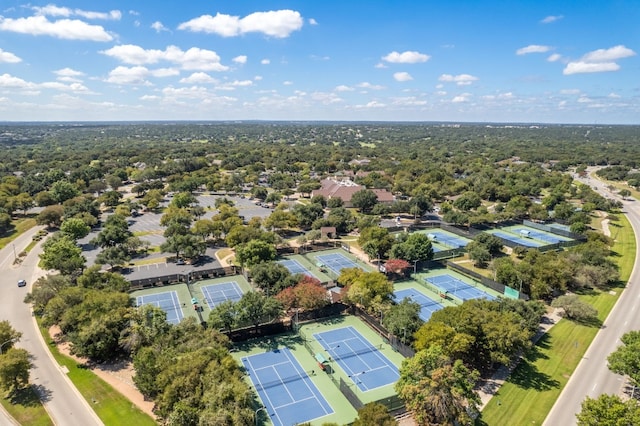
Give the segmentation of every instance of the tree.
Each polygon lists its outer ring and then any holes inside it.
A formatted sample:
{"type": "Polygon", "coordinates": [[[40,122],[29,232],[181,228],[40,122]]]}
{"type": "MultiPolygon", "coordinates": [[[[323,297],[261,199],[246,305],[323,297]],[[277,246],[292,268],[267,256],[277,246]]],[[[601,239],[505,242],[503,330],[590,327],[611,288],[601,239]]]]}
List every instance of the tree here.
{"type": "Polygon", "coordinates": [[[481,197],[477,193],[473,191],[467,191],[462,194],[454,201],[453,206],[463,211],[469,211],[477,208],[481,205],[482,201],[481,197]]]}
{"type": "Polygon", "coordinates": [[[552,307],[563,308],[565,317],[578,321],[589,321],[597,318],[597,311],[594,307],[583,301],[575,294],[570,294],[557,297],[552,303],[552,307]]]}
{"type": "Polygon", "coordinates": [[[388,312],[384,315],[383,322],[388,331],[398,337],[402,337],[402,342],[406,344],[407,342],[407,337],[411,338],[418,329],[422,323],[422,321],[419,316],[421,308],[419,304],[407,298],[406,298],[401,301],[390,308],[388,312]]]}
{"type": "Polygon", "coordinates": [[[358,242],[370,259],[379,259],[386,255],[393,245],[395,240],[389,233],[388,229],[377,226],[372,226],[361,230],[358,242]]]}
{"type": "Polygon", "coordinates": [[[36,223],[40,225],[44,225],[50,228],[54,228],[60,226],[63,216],[63,207],[59,205],[55,205],[47,207],[40,212],[36,218],[36,223]]]}
{"type": "Polygon", "coordinates": [[[624,401],[617,395],[602,394],[596,399],[588,397],[582,402],[582,407],[580,413],[576,414],[578,426],[618,426],[635,425],[640,424],[640,405],[637,400],[631,399],[624,401]]]}
{"type": "Polygon", "coordinates": [[[215,329],[224,329],[228,332],[231,332],[233,328],[237,325],[239,318],[239,313],[237,307],[237,303],[230,300],[227,300],[215,306],[210,312],[208,319],[208,325],[215,329]]]}
{"type": "Polygon", "coordinates": [[[110,266],[112,268],[119,266],[123,266],[128,263],[131,259],[131,257],[125,249],[121,246],[110,246],[105,248],[97,254],[95,261],[96,264],[101,265],[105,264],[110,266]]]}
{"type": "Polygon", "coordinates": [[[475,384],[479,376],[477,371],[468,369],[460,360],[453,361],[443,353],[441,348],[436,345],[428,349],[417,352],[414,357],[404,360],[400,372],[400,378],[395,386],[397,393],[405,402],[408,409],[412,411],[419,424],[471,424],[473,420],[473,415],[478,412],[478,406],[480,399],[474,389],[475,384]]]}
{"type": "Polygon", "coordinates": [[[487,266],[490,261],[492,257],[488,249],[483,245],[475,241],[473,241],[467,245],[467,251],[470,259],[474,261],[475,266],[483,268],[487,266]]]}
{"type": "Polygon", "coordinates": [[[8,320],[2,320],[0,323],[0,344],[4,344],[0,349],[3,353],[7,351],[13,347],[14,343],[18,341],[23,334],[13,328],[8,320]]]}
{"type": "Polygon", "coordinates": [[[77,187],[73,184],[63,180],[53,183],[49,192],[51,196],[56,202],[61,204],[66,201],[71,199],[79,195],[79,191],[77,187]]]}
{"type": "MultiPolygon", "coordinates": [[[[355,278],[348,286],[347,293],[345,298],[347,302],[360,304],[374,311],[379,311],[382,305],[386,304],[391,300],[391,296],[393,292],[393,286],[391,282],[387,280],[386,276],[379,272],[365,272],[359,269],[355,273],[355,278]]],[[[342,278],[342,270],[340,276],[342,278]]]]}
{"type": "Polygon", "coordinates": [[[352,424],[354,426],[369,426],[373,425],[380,426],[396,426],[398,423],[388,411],[386,407],[382,404],[373,402],[365,405],[365,406],[358,410],[358,416],[352,424]]]}
{"type": "Polygon", "coordinates": [[[4,390],[10,395],[23,387],[28,385],[29,381],[29,372],[31,365],[29,358],[29,353],[23,349],[10,348],[9,350],[5,350],[0,357],[0,388],[4,390]]]}
{"type": "Polygon", "coordinates": [[[84,267],[86,260],[82,253],[81,248],[77,247],[74,241],[67,236],[63,235],[59,237],[53,237],[47,240],[43,245],[43,252],[39,255],[42,262],[42,266],[46,269],[55,269],[66,275],[71,275],[84,267]]]}
{"type": "Polygon", "coordinates": [[[239,320],[243,323],[257,327],[261,323],[272,320],[279,317],[283,309],[281,304],[275,298],[264,296],[263,294],[256,292],[249,292],[244,294],[237,304],[237,307],[239,315],[239,320]]]}
{"type": "Polygon", "coordinates": [[[618,193],[622,198],[626,200],[631,194],[631,191],[627,189],[621,189],[618,193]]]}
{"type": "Polygon", "coordinates": [[[413,233],[406,238],[406,240],[399,243],[394,244],[391,250],[391,256],[411,262],[410,263],[430,260],[433,256],[433,249],[432,244],[428,236],[423,233],[413,233]]]}
{"type": "Polygon", "coordinates": [[[253,240],[236,247],[236,260],[240,265],[250,267],[265,262],[274,260],[276,256],[276,251],[272,244],[259,240],[253,240]]]}
{"type": "Polygon", "coordinates": [[[24,302],[33,304],[33,309],[36,314],[41,315],[48,302],[52,299],[63,289],[71,285],[70,279],[67,276],[58,274],[48,275],[39,278],[34,282],[31,292],[26,295],[24,302]]]}
{"type": "Polygon", "coordinates": [[[303,276],[295,286],[286,288],[276,295],[276,299],[278,299],[287,310],[297,308],[301,308],[307,310],[317,309],[326,306],[329,302],[326,290],[317,279],[307,276],[303,276]]]}
{"type": "Polygon", "coordinates": [[[286,288],[294,286],[296,283],[295,279],[286,267],[279,263],[273,262],[264,262],[256,265],[251,268],[251,278],[255,285],[267,293],[268,294],[274,295],[286,288]]]}
{"type": "Polygon", "coordinates": [[[82,219],[78,218],[68,218],[63,221],[60,227],[60,231],[70,237],[74,240],[80,239],[88,235],[91,229],[82,219]]]}
{"type": "Polygon", "coordinates": [[[640,387],[640,331],[631,331],[624,334],[621,338],[623,344],[608,356],[608,367],[612,372],[623,375],[627,375],[635,387],[640,387]]]}
{"type": "Polygon", "coordinates": [[[127,292],[130,288],[130,284],[120,273],[107,272],[102,270],[98,264],[85,269],[81,275],[77,279],[77,283],[78,287],[117,292],[127,292]]]}
{"type": "Polygon", "coordinates": [[[361,213],[367,213],[371,211],[378,201],[377,195],[372,190],[366,189],[361,189],[353,194],[351,199],[351,203],[354,207],[358,208],[361,213]]]}

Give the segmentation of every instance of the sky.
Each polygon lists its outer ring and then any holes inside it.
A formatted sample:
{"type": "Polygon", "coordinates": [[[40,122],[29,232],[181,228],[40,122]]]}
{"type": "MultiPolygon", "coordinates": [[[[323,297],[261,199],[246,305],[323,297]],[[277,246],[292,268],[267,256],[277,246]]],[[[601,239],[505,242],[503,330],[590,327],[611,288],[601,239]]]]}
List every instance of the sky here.
{"type": "Polygon", "coordinates": [[[253,1],[237,0],[124,0],[33,2],[0,0],[0,121],[298,120],[504,122],[606,124],[640,124],[640,0],[611,1],[524,0],[520,1],[344,0],[253,1]]]}

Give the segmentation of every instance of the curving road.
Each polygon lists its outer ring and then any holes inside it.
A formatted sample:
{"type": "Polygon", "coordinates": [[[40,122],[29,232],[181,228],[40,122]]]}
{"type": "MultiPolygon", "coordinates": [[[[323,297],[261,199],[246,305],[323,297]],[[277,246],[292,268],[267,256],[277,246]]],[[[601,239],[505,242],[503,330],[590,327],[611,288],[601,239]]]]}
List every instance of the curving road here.
{"type": "Polygon", "coordinates": [[[9,320],[13,327],[22,333],[22,339],[15,345],[28,350],[32,357],[31,381],[38,391],[46,409],[56,425],[81,426],[103,425],[101,421],[62,371],[60,367],[52,358],[38,330],[31,313],[30,306],[24,303],[23,300],[33,282],[43,273],[37,266],[41,250],[39,245],[29,253],[21,265],[17,266],[13,265],[14,253],[18,253],[30,243],[34,234],[41,228],[35,227],[26,232],[0,251],[0,271],[2,275],[0,291],[0,320],[9,320]],[[16,286],[19,279],[26,279],[29,286],[20,288],[16,286]]]}
{"type": "Polygon", "coordinates": [[[640,271],[638,267],[640,260],[640,222],[639,201],[623,200],[609,191],[604,183],[594,178],[584,178],[579,180],[589,185],[603,196],[623,201],[623,210],[632,225],[635,235],[637,248],[634,267],[628,283],[622,294],[574,372],[543,424],[549,426],[561,425],[566,426],[578,424],[575,415],[581,411],[581,404],[586,397],[596,398],[603,394],[610,394],[621,395],[627,383],[624,377],[611,372],[607,366],[607,356],[621,344],[619,338],[626,332],[640,329],[640,316],[637,312],[640,307],[640,271]]]}

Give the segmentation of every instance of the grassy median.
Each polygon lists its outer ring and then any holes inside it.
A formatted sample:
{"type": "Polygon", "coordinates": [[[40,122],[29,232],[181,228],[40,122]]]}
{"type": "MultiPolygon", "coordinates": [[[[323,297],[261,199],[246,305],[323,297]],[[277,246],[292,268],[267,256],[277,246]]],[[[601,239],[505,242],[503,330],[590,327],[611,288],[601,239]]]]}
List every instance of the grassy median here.
{"type": "MultiPolygon", "coordinates": [[[[557,324],[542,338],[531,352],[518,366],[481,413],[480,424],[493,425],[541,425],[584,354],[599,330],[598,326],[587,326],[563,319],[557,324]]],[[[593,292],[579,296],[598,310],[598,317],[602,322],[606,318],[620,296],[624,284],[628,280],[634,265],[636,248],[635,237],[632,227],[624,215],[620,214],[609,225],[615,242],[611,254],[618,264],[620,269],[621,283],[619,287],[612,288],[610,292],[593,292]]]]}

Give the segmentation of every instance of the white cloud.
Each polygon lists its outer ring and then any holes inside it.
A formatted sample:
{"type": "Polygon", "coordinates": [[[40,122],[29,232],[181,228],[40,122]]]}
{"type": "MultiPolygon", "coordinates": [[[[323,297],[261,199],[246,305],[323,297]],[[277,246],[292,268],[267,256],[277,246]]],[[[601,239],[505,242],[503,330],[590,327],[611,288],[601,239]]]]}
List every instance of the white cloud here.
{"type": "Polygon", "coordinates": [[[99,52],[108,56],[113,57],[127,64],[134,65],[139,65],[154,64],[160,61],[166,61],[178,64],[183,70],[220,71],[227,71],[229,67],[221,64],[219,55],[213,51],[193,47],[185,51],[175,46],[169,46],[164,50],[151,49],[146,50],[139,46],[133,45],[120,45],[115,47],[99,52]]]}
{"type": "Polygon", "coordinates": [[[591,63],[579,61],[577,62],[569,62],[563,71],[563,75],[568,75],[580,73],[586,73],[605,72],[616,71],[620,69],[619,65],[613,62],[595,63],[591,63]]]}
{"type": "Polygon", "coordinates": [[[356,85],[358,86],[356,87],[360,88],[374,90],[381,90],[385,89],[385,87],[381,85],[374,85],[368,82],[363,82],[356,85]]]}
{"type": "Polygon", "coordinates": [[[267,65],[270,64],[271,61],[268,59],[263,59],[259,62],[263,65],[267,65]]]}
{"type": "Polygon", "coordinates": [[[622,45],[618,45],[607,49],[599,49],[588,53],[584,55],[581,59],[581,61],[586,62],[609,62],[628,57],[635,56],[636,54],[634,51],[622,45]]]}
{"type": "Polygon", "coordinates": [[[614,61],[637,55],[634,51],[622,45],[618,45],[607,49],[600,49],[589,52],[577,61],[569,62],[563,71],[564,76],[578,73],[608,72],[620,70],[620,66],[614,61]]]}
{"type": "Polygon", "coordinates": [[[517,49],[516,52],[517,55],[523,55],[531,53],[545,53],[551,50],[552,48],[553,47],[542,45],[530,45],[525,47],[517,49]]]}
{"type": "Polygon", "coordinates": [[[413,80],[413,78],[409,73],[405,72],[397,72],[393,74],[394,79],[399,82],[404,82],[413,80]]]}
{"type": "Polygon", "coordinates": [[[308,21],[309,24],[312,25],[318,25],[318,22],[313,18],[309,18],[308,21]]]}
{"type": "Polygon", "coordinates": [[[258,75],[254,77],[254,80],[256,81],[260,81],[264,78],[262,76],[258,75]]]}
{"type": "Polygon", "coordinates": [[[233,58],[232,61],[239,64],[245,64],[247,61],[247,56],[245,55],[240,55],[233,58]]]}
{"type": "Polygon", "coordinates": [[[113,10],[109,12],[101,12],[87,11],[80,9],[72,9],[65,7],[60,7],[50,4],[43,7],[31,7],[36,13],[38,15],[60,17],[79,16],[88,19],[116,20],[120,20],[123,14],[118,10],[113,10]]]}
{"type": "Polygon", "coordinates": [[[416,51],[406,51],[401,53],[394,51],[381,58],[385,61],[391,63],[402,63],[406,64],[421,63],[428,61],[430,58],[430,56],[416,51]]]}
{"type": "Polygon", "coordinates": [[[63,19],[51,22],[44,16],[40,15],[24,18],[13,19],[0,17],[0,30],[32,35],[36,36],[43,35],[70,40],[109,41],[114,39],[102,26],[96,25],[91,25],[79,20],[63,19]]]}
{"type": "Polygon", "coordinates": [[[427,100],[421,100],[415,97],[403,97],[399,98],[394,98],[392,104],[396,106],[407,106],[411,107],[416,106],[423,106],[427,104],[427,100]]]}
{"type": "Polygon", "coordinates": [[[567,95],[579,95],[581,92],[581,90],[577,89],[561,89],[560,92],[560,94],[567,95]]]}
{"type": "Polygon", "coordinates": [[[460,86],[464,86],[469,85],[478,80],[479,78],[472,75],[466,74],[455,75],[446,74],[442,74],[438,79],[439,81],[446,82],[453,82],[460,86]]]}
{"type": "Polygon", "coordinates": [[[11,75],[6,73],[1,75],[0,76],[0,87],[5,88],[33,89],[36,86],[32,83],[30,83],[20,78],[11,75]]]}
{"type": "Polygon", "coordinates": [[[22,61],[22,59],[10,52],[4,51],[4,50],[0,48],[0,63],[18,63],[22,61]]]}
{"type": "Polygon", "coordinates": [[[90,93],[89,89],[80,83],[72,83],[67,85],[59,82],[47,82],[40,84],[40,87],[47,89],[51,89],[61,91],[67,91],[75,93],[90,93]]]}
{"type": "Polygon", "coordinates": [[[83,72],[77,71],[67,67],[68,68],[65,68],[54,71],[54,75],[55,74],[59,76],[72,77],[77,77],[82,76],[85,74],[83,72]]]}
{"type": "Polygon", "coordinates": [[[384,63],[380,62],[381,63],[378,63],[373,67],[377,69],[382,69],[389,68],[384,63]]]}
{"type": "Polygon", "coordinates": [[[346,85],[338,85],[334,90],[334,91],[339,92],[355,91],[354,90],[353,88],[346,85]]]}
{"type": "Polygon", "coordinates": [[[169,31],[169,29],[164,26],[160,21],[154,21],[156,22],[152,23],[150,27],[156,31],[158,33],[162,32],[163,31],[169,31]]]}
{"type": "Polygon", "coordinates": [[[563,15],[551,15],[544,18],[540,21],[541,23],[546,24],[552,23],[557,21],[563,19],[563,15]]]}
{"type": "Polygon", "coordinates": [[[562,59],[562,57],[560,54],[556,53],[552,54],[547,58],[548,63],[549,62],[554,62],[558,61],[562,59]]]}
{"type": "Polygon", "coordinates": [[[110,72],[105,82],[122,85],[149,85],[152,84],[146,80],[150,75],[149,69],[141,66],[129,67],[118,66],[110,72]]]}
{"type": "Polygon", "coordinates": [[[167,77],[176,76],[180,74],[179,70],[178,70],[174,68],[159,68],[161,69],[150,70],[150,74],[151,76],[163,78],[161,77],[167,77]]]}
{"type": "Polygon", "coordinates": [[[617,99],[621,98],[621,96],[613,92],[606,96],[609,98],[613,99],[617,99]]]}
{"type": "Polygon", "coordinates": [[[235,16],[217,13],[215,17],[210,15],[203,15],[186,22],[180,24],[177,29],[195,32],[213,33],[224,37],[229,37],[238,36],[246,33],[257,32],[276,38],[284,38],[289,36],[293,32],[299,30],[303,25],[303,20],[299,12],[291,10],[279,10],[277,11],[255,12],[242,18],[235,16]]]}
{"type": "Polygon", "coordinates": [[[237,80],[230,82],[226,82],[216,87],[217,90],[225,90],[229,91],[234,90],[238,87],[246,87],[251,86],[253,85],[253,81],[249,80],[237,80]]]}
{"type": "Polygon", "coordinates": [[[461,103],[468,102],[471,95],[472,94],[466,93],[464,93],[454,97],[451,101],[453,103],[461,103]]]}
{"type": "Polygon", "coordinates": [[[583,95],[577,99],[577,102],[582,103],[589,103],[594,102],[591,99],[584,95],[583,95]]]}
{"type": "Polygon", "coordinates": [[[207,74],[203,72],[194,72],[190,76],[183,78],[178,82],[188,84],[200,84],[215,83],[218,81],[213,78],[207,74]]]}
{"type": "Polygon", "coordinates": [[[286,86],[291,85],[293,85],[293,82],[291,81],[284,81],[282,84],[286,86]]]}

